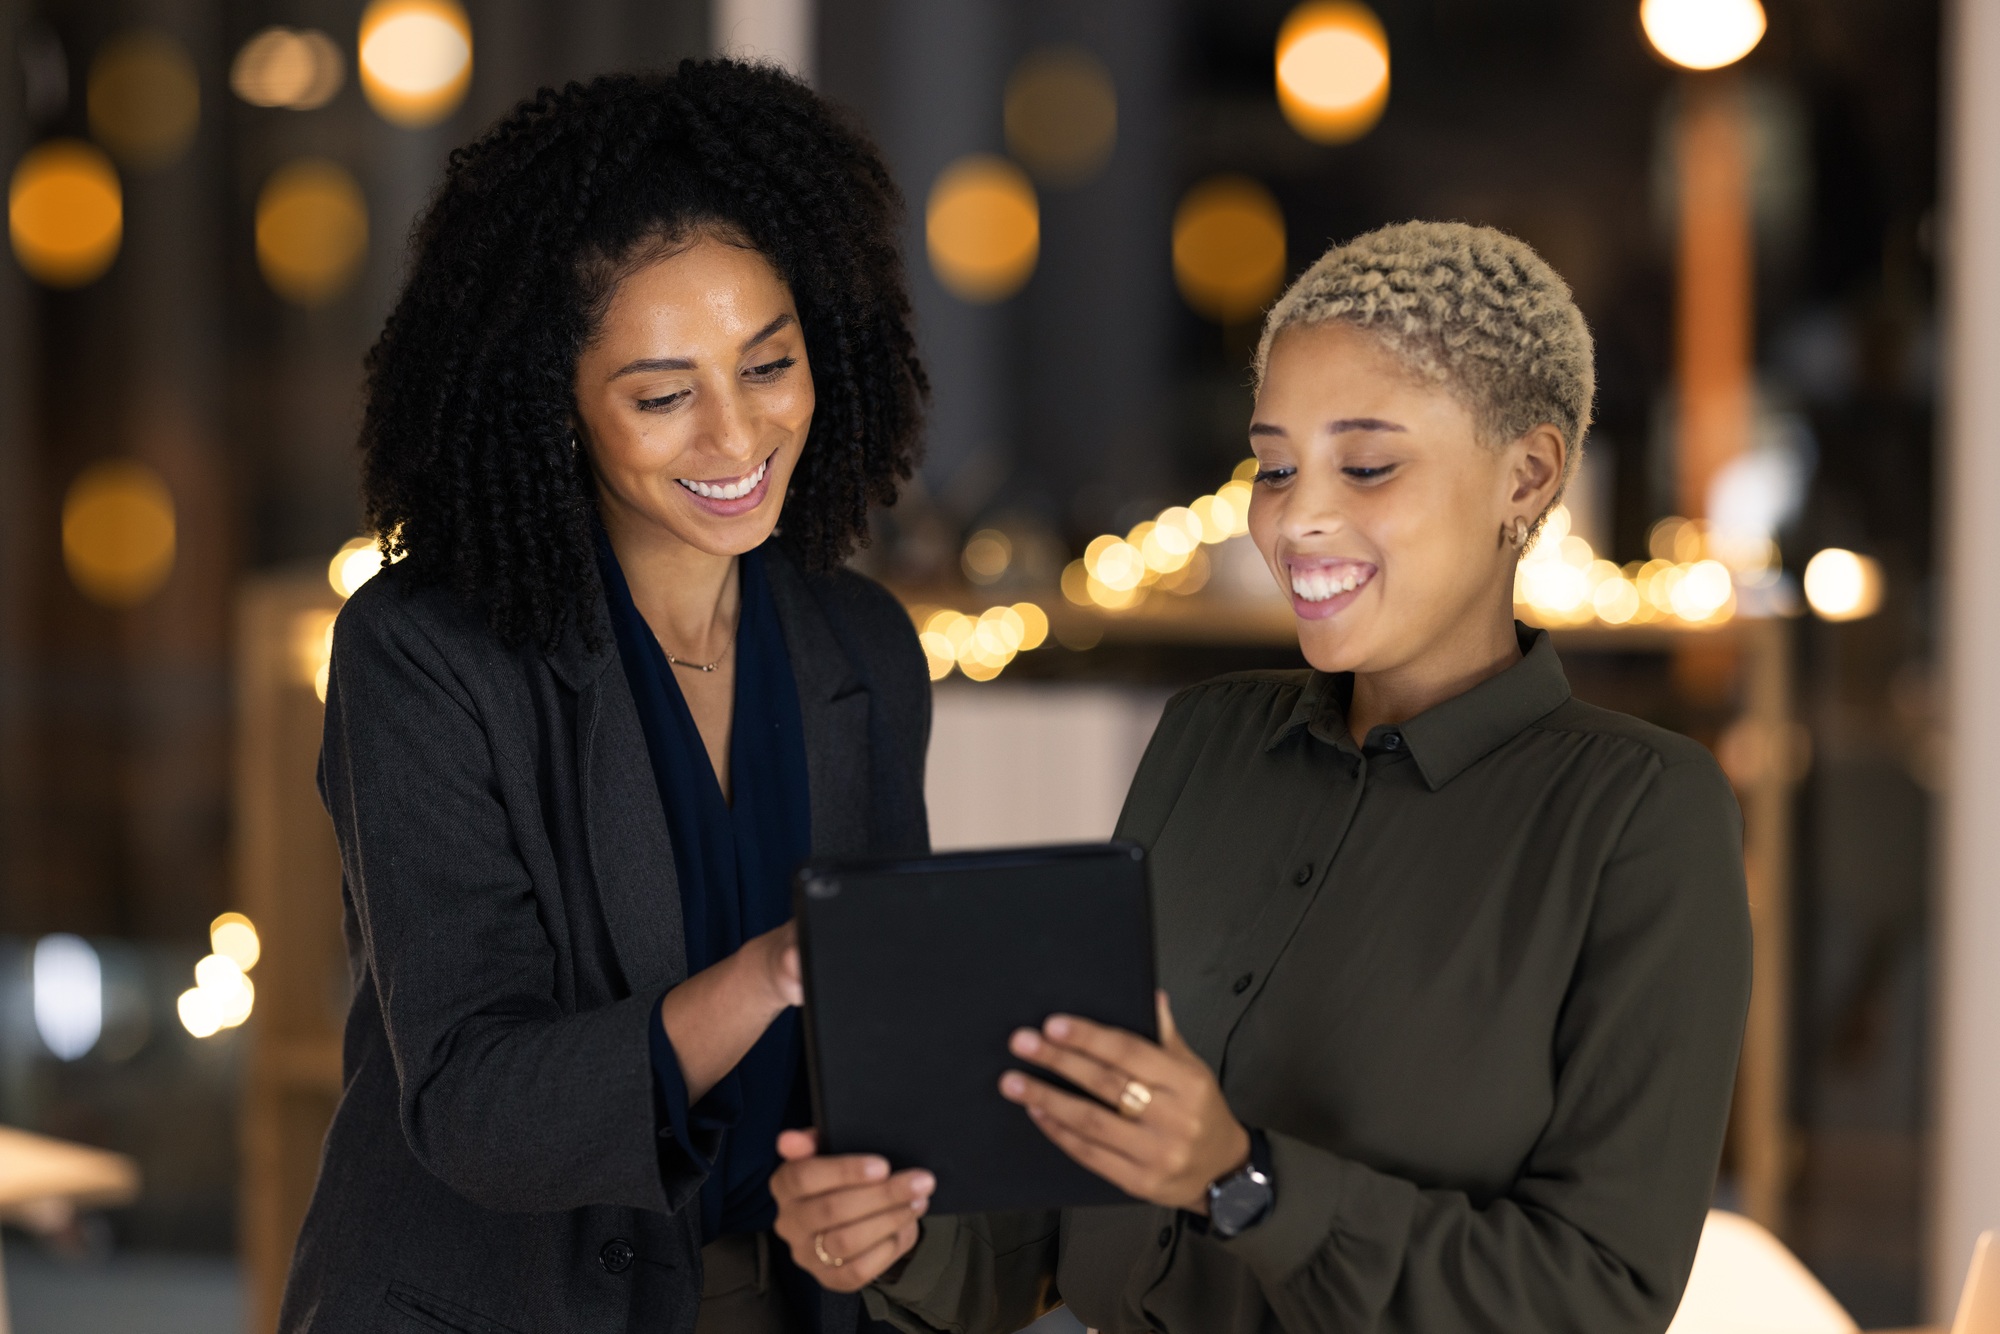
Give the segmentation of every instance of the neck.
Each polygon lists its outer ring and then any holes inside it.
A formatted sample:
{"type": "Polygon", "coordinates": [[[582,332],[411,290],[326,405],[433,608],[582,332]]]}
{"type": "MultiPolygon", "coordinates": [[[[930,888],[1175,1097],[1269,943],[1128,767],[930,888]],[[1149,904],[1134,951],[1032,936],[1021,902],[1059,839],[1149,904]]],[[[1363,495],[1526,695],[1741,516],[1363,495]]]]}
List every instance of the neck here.
{"type": "Polygon", "coordinates": [[[1466,615],[1445,637],[1429,645],[1403,664],[1377,671],[1355,672],[1353,696],[1348,716],[1350,733],[1358,745],[1376,726],[1400,724],[1462,693],[1507,669],[1521,657],[1509,600],[1493,614],[1466,615]]]}
{"type": "Polygon", "coordinates": [[[614,501],[599,506],[606,532],[637,609],[669,653],[685,661],[709,662],[723,657],[734,639],[740,612],[739,557],[701,551],[650,520],[623,511],[614,501]]]}

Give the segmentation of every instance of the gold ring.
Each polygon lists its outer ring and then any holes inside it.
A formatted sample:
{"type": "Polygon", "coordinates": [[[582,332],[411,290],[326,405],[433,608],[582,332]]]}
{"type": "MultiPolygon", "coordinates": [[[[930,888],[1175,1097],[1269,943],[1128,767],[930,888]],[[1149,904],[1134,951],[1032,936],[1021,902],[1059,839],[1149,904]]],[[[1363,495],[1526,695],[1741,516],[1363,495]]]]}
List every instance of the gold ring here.
{"type": "Polygon", "coordinates": [[[843,1267],[845,1263],[845,1258],[832,1256],[827,1252],[823,1243],[824,1233],[815,1233],[812,1239],[813,1249],[819,1261],[827,1267],[837,1269],[843,1267]]]}
{"type": "Polygon", "coordinates": [[[1130,1118],[1137,1119],[1147,1108],[1153,1099],[1153,1091],[1144,1083],[1136,1079],[1128,1079],[1118,1098],[1122,1114],[1130,1118]]]}

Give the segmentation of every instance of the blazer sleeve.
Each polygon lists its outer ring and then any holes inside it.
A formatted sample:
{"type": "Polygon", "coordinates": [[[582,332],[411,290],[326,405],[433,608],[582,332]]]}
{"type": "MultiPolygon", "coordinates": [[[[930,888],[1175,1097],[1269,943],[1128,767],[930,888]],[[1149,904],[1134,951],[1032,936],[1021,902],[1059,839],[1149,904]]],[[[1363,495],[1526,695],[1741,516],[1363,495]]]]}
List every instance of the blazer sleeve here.
{"type": "Polygon", "coordinates": [[[1723,1137],[1750,988],[1750,939],[1739,809],[1719,769],[1704,754],[1662,766],[1636,804],[1602,873],[1591,918],[1550,1052],[1556,1100],[1550,1122],[1505,1197],[1481,1202],[1453,1190],[1428,1189],[1291,1137],[1273,1133],[1275,1205],[1270,1218],[1223,1245],[1251,1267],[1278,1320],[1286,1330],[1397,1334],[1437,1329],[1641,1334],[1669,1324],[1690,1272],[1723,1137]]]}
{"type": "Polygon", "coordinates": [[[704,1166],[656,1135],[648,1030],[658,1026],[657,993],[639,994],[598,1008],[570,1012],[559,1002],[558,957],[512,831],[492,744],[475,698],[434,638],[411,617],[411,601],[387,586],[363,589],[343,610],[334,636],[320,778],[398,1083],[400,1126],[415,1157],[440,1180],[477,1205],[503,1211],[557,1211],[604,1204],[672,1212],[698,1194],[704,1166]]]}
{"type": "Polygon", "coordinates": [[[908,613],[887,589],[851,570],[841,569],[813,581],[838,641],[879,701],[870,718],[873,844],[879,855],[910,856],[930,852],[924,781],[932,717],[932,691],[926,660],[908,613]]]}

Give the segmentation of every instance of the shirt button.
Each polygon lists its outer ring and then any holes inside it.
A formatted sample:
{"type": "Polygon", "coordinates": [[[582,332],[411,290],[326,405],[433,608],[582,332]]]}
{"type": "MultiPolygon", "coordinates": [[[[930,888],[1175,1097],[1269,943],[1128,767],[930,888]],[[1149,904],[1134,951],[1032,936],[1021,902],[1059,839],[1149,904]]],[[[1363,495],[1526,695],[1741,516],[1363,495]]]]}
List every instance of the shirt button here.
{"type": "Polygon", "coordinates": [[[1299,866],[1295,871],[1293,877],[1295,884],[1301,887],[1308,885],[1312,878],[1314,869],[1312,863],[1306,863],[1299,866]]]}
{"type": "Polygon", "coordinates": [[[1158,1240],[1160,1247],[1164,1249],[1170,1245],[1173,1233],[1171,1227],[1163,1227],[1160,1232],[1158,1240]]]}
{"type": "Polygon", "coordinates": [[[1404,742],[1399,732],[1389,732],[1383,737],[1382,745],[1385,750],[1392,751],[1399,750],[1404,742]]]}
{"type": "Polygon", "coordinates": [[[613,1274],[622,1273],[630,1267],[634,1258],[634,1250],[627,1240],[614,1238],[603,1246],[599,1256],[600,1262],[604,1269],[613,1274]]]}
{"type": "Polygon", "coordinates": [[[1235,980],[1232,985],[1233,992],[1239,995],[1246,991],[1252,983],[1254,974],[1246,973],[1235,980]]]}

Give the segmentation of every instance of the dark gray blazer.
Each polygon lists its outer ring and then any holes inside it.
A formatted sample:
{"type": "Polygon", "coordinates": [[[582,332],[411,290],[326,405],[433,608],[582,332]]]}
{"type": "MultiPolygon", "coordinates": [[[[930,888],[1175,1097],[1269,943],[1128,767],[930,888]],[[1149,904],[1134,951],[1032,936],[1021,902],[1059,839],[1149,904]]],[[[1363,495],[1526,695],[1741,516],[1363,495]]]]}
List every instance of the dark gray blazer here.
{"type": "MultiPolygon", "coordinates": [[[[358,591],[339,615],[332,656],[319,784],[338,835],[354,996],[344,1035],[344,1085],[285,1295],[280,1328],[317,1334],[427,1330],[490,1334],[685,1334],[693,1328],[702,1284],[697,1197],[703,1173],[681,1146],[656,1138],[648,1037],[660,994],[687,975],[673,853],[637,713],[607,621],[593,650],[573,629],[553,651],[503,648],[478,615],[438,588],[411,589],[403,567],[391,567],[358,591]]],[[[931,716],[927,670],[908,617],[882,588],[848,571],[809,577],[781,555],[767,565],[800,694],[809,771],[814,856],[907,855],[928,849],[922,772],[931,716]]],[[[827,1298],[829,1334],[855,1328],[857,1300],[827,1298]]]]}

